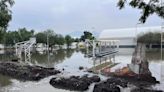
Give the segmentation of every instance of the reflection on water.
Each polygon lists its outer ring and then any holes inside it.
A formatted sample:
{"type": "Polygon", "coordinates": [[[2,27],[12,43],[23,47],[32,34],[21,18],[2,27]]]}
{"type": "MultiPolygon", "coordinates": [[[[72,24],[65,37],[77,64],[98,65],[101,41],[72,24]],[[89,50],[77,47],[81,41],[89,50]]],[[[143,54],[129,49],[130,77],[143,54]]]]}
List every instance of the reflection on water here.
{"type": "Polygon", "coordinates": [[[36,53],[32,55],[32,61],[36,61],[38,63],[43,65],[47,65],[53,67],[53,64],[55,64],[63,62],[66,58],[70,58],[75,51],[76,50],[70,49],[66,50],[59,50],[53,53],[47,54],[46,53],[42,54],[36,53]]]}
{"type": "MultiPolygon", "coordinates": [[[[32,55],[32,59],[33,63],[37,63],[41,65],[52,67],[54,67],[54,66],[59,69],[60,69],[64,68],[65,70],[68,74],[72,74],[81,73],[79,70],[79,66],[83,66],[85,68],[90,68],[94,66],[93,62],[91,62],[88,58],[84,57],[85,52],[84,48],[83,50],[75,49],[68,49],[66,50],[59,50],[49,54],[49,55],[45,53],[35,53],[32,55]]],[[[70,92],[64,90],[53,88],[53,87],[49,85],[49,82],[50,78],[46,78],[38,82],[19,82],[21,81],[11,79],[7,77],[3,76],[0,75],[0,88],[0,92],[33,92],[47,92],[45,91],[52,92],[70,92]],[[1,91],[1,89],[5,89],[5,91],[1,91]]],[[[163,84],[162,84],[155,86],[155,88],[162,89],[163,85],[164,87],[164,83],[160,80],[164,79],[164,71],[162,73],[162,69],[163,71],[164,69],[164,63],[162,67],[160,58],[160,52],[148,52],[146,55],[149,61],[150,61],[148,65],[149,69],[153,76],[157,78],[157,80],[161,81],[163,84]]],[[[122,68],[127,67],[128,64],[131,64],[132,53],[134,50],[126,50],[124,49],[125,52],[122,52],[115,56],[115,59],[111,59],[115,61],[114,63],[120,63],[111,68],[110,71],[114,71],[122,68]],[[131,51],[131,54],[129,54],[130,52],[131,51]]],[[[6,53],[9,55],[0,54],[0,61],[11,60],[14,56],[10,53],[6,53]]],[[[104,58],[100,60],[96,60],[99,62],[96,64],[99,64],[103,62],[107,58],[104,58]]],[[[86,91],[89,92],[91,91],[86,91]]]]}
{"type": "MultiPolygon", "coordinates": [[[[85,63],[81,62],[84,60],[85,61],[84,55],[85,51],[86,50],[80,49],[82,50],[76,49],[62,49],[60,50],[54,51],[54,52],[49,54],[45,53],[41,53],[37,52],[32,54],[32,63],[36,63],[40,65],[51,67],[57,66],[57,64],[64,63],[62,64],[63,66],[62,65],[63,69],[65,66],[71,66],[66,68],[70,68],[70,67],[74,68],[73,66],[81,65],[85,66],[85,63]],[[82,63],[77,63],[80,62],[82,63]]],[[[1,54],[0,55],[0,61],[4,62],[5,61],[11,61],[14,57],[15,59],[14,52],[14,51],[6,51],[1,54]]],[[[8,77],[0,75],[0,90],[1,88],[2,87],[9,86],[11,85],[13,81],[12,80],[14,79],[11,79],[8,77]]],[[[78,69],[78,67],[75,68],[78,69]]],[[[7,92],[9,91],[10,92],[9,89],[7,92]]],[[[45,80],[48,81],[50,80],[45,80]]],[[[60,66],[59,64],[58,66],[60,66]]],[[[5,90],[4,92],[6,92],[5,90]]],[[[1,89],[0,91],[1,92],[1,89]]]]}
{"type": "Polygon", "coordinates": [[[10,78],[2,75],[0,75],[0,87],[3,87],[11,84],[10,78]]]}
{"type": "MultiPolygon", "coordinates": [[[[80,50],[68,49],[66,50],[59,50],[49,54],[49,62],[48,59],[48,55],[45,53],[41,53],[43,54],[36,53],[32,55],[32,61],[36,61],[39,64],[51,67],[55,67],[54,66],[60,69],[63,68],[65,68],[66,72],[70,71],[69,70],[73,72],[71,74],[75,74],[76,69],[78,74],[79,72],[79,66],[85,66],[90,65],[87,63],[87,59],[84,56],[85,50],[80,50]]],[[[0,77],[0,79],[5,80],[5,81],[0,81],[0,84],[4,84],[3,88],[0,88],[0,92],[33,92],[47,92],[45,91],[52,92],[68,92],[70,91],[65,91],[60,89],[56,89],[52,87],[49,83],[50,78],[46,78],[38,82],[23,82],[13,79],[7,79],[7,77],[3,78],[0,77]],[[12,81],[11,82],[11,84],[7,84],[6,81],[12,81]],[[4,85],[5,83],[7,85],[4,85]]],[[[3,58],[2,57],[0,61],[2,61],[5,59],[3,58]]],[[[70,73],[70,72],[68,73],[69,75],[70,73]]]]}
{"type": "MultiPolygon", "coordinates": [[[[70,58],[75,51],[77,51],[79,50],[69,49],[64,50],[66,49],[60,49],[62,50],[58,50],[54,52],[49,54],[45,53],[41,53],[39,52],[33,53],[31,59],[32,57],[32,61],[30,62],[35,63],[37,63],[43,65],[49,65],[53,66],[53,64],[55,64],[63,62],[66,58],[70,58]]],[[[1,54],[0,55],[0,61],[10,61],[15,58],[16,58],[15,53],[14,55],[14,51],[6,51],[1,54]]],[[[24,57],[23,55],[22,57],[24,57]]]]}
{"type": "Polygon", "coordinates": [[[10,61],[12,59],[10,58],[15,58],[14,53],[14,51],[10,51],[0,50],[1,54],[0,52],[0,61],[10,61]]]}
{"type": "MultiPolygon", "coordinates": [[[[161,51],[159,50],[155,50],[157,51],[148,51],[146,52],[146,56],[149,61],[161,61],[161,51]]],[[[163,53],[162,57],[164,57],[164,50],[163,53]]],[[[164,58],[163,59],[164,61],[164,58]]]]}

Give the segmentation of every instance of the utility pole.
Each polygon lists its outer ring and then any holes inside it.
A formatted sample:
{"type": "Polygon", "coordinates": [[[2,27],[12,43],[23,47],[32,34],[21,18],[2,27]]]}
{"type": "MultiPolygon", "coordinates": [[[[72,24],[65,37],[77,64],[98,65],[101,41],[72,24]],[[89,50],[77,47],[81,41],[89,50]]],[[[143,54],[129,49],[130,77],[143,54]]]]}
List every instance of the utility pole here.
{"type": "Polygon", "coordinates": [[[164,43],[163,36],[163,23],[161,26],[161,61],[163,58],[163,41],[164,43]]]}
{"type": "MultiPolygon", "coordinates": [[[[163,68],[163,64],[164,64],[162,60],[163,60],[163,41],[164,43],[163,36],[163,28],[164,28],[163,24],[164,26],[163,22],[164,24],[163,19],[161,19],[161,82],[163,82],[164,81],[163,77],[164,79],[163,68]]],[[[161,7],[163,7],[163,0],[161,0],[161,7]]]]}
{"type": "MultiPolygon", "coordinates": [[[[137,23],[136,26],[135,34],[136,38],[135,36],[135,40],[137,43],[137,37],[138,25],[143,24],[141,23],[137,23]]],[[[137,45],[137,44],[136,43],[136,45],[137,45]]]]}
{"type": "Polygon", "coordinates": [[[47,31],[47,58],[49,64],[49,35],[47,31]]]}
{"type": "MultiPolygon", "coordinates": [[[[161,19],[161,62],[163,58],[163,41],[164,43],[163,36],[163,27],[164,29],[163,23],[163,19],[161,19]]],[[[163,5],[163,0],[161,0],[161,8],[163,5]]]]}
{"type": "Polygon", "coordinates": [[[95,48],[96,48],[95,44],[95,40],[91,41],[93,42],[93,49],[92,47],[93,51],[92,53],[93,55],[93,59],[95,59],[95,48]]]}

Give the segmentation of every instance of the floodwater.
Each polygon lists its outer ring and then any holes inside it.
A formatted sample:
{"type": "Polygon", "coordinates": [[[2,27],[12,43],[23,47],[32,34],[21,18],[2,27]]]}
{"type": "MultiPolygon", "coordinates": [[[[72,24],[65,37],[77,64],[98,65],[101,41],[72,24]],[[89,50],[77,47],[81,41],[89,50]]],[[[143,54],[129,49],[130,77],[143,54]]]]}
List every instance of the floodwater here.
{"type": "MultiPolygon", "coordinates": [[[[0,75],[0,92],[69,92],[71,91],[61,89],[57,89],[53,87],[49,84],[49,82],[52,77],[61,76],[68,77],[66,76],[75,75],[81,75],[88,74],[87,72],[79,70],[79,66],[83,66],[85,68],[83,69],[88,69],[94,66],[96,65],[94,64],[99,64],[99,60],[97,60],[97,63],[95,63],[90,59],[85,57],[85,50],[80,50],[71,49],[67,50],[60,50],[52,52],[51,53],[47,55],[46,53],[42,52],[33,54],[32,57],[32,62],[33,64],[37,64],[43,66],[50,67],[54,67],[61,70],[64,68],[65,71],[61,74],[56,75],[45,78],[38,82],[26,81],[20,81],[6,76],[0,75]]],[[[149,69],[154,77],[156,77],[157,80],[161,82],[160,84],[153,86],[152,87],[152,88],[162,90],[164,90],[164,61],[162,60],[161,59],[160,51],[154,51],[152,52],[147,52],[146,56],[149,61],[149,69]]],[[[112,70],[119,69],[120,67],[120,69],[127,66],[127,64],[131,64],[132,52],[135,50],[131,49],[124,49],[123,52],[121,52],[113,56],[112,61],[112,62],[116,63],[120,63],[112,68],[112,70]]],[[[4,55],[5,51],[0,51],[0,61],[9,61],[13,58],[13,53],[9,53],[5,54],[4,55]]],[[[85,92],[92,92],[94,83],[90,87],[90,89],[85,92]]],[[[128,89],[124,89],[123,92],[130,92],[130,89],[126,88],[128,89]]],[[[105,79],[104,75],[100,77],[103,79],[105,79]]]]}

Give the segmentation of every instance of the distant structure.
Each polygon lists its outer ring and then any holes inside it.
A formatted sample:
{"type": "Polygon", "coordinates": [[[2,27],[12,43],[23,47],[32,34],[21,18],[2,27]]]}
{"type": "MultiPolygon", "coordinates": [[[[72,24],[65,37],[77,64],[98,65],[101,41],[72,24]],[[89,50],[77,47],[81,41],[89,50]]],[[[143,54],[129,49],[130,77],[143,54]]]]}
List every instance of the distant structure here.
{"type": "Polygon", "coordinates": [[[4,48],[4,44],[0,44],[0,50],[3,50],[4,48]]]}
{"type": "Polygon", "coordinates": [[[46,44],[41,43],[37,43],[36,47],[36,51],[41,52],[43,52],[47,50],[47,48],[46,44]]]}
{"type": "Polygon", "coordinates": [[[5,52],[4,47],[5,49],[4,44],[0,44],[0,54],[4,54],[5,52]]]}
{"type": "Polygon", "coordinates": [[[160,32],[161,28],[162,27],[158,26],[156,27],[142,27],[130,28],[114,29],[107,29],[101,32],[101,33],[98,39],[101,40],[119,40],[119,48],[135,48],[135,47],[137,43],[137,36],[147,32],[160,32]]]}

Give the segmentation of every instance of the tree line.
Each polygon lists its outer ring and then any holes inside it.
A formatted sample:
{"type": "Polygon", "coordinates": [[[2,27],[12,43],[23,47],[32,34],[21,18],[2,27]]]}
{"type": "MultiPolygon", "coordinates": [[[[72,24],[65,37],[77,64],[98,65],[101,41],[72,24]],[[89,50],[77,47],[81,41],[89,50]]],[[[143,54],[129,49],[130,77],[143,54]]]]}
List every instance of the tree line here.
{"type": "Polygon", "coordinates": [[[26,41],[30,39],[32,37],[36,37],[37,44],[38,43],[40,43],[47,44],[47,40],[48,42],[50,47],[55,46],[53,45],[58,45],[60,46],[65,44],[66,42],[67,46],[70,46],[73,41],[74,43],[74,39],[70,36],[68,35],[64,36],[60,34],[56,34],[53,30],[49,29],[42,32],[35,33],[35,31],[33,30],[28,30],[25,28],[21,28],[15,31],[9,31],[5,32],[2,34],[0,34],[0,43],[3,44],[4,44],[8,46],[12,46],[19,42],[26,41]]]}
{"type": "MultiPolygon", "coordinates": [[[[161,44],[161,33],[159,32],[147,32],[149,33],[145,33],[139,36],[138,37],[137,42],[142,43],[144,43],[148,45],[153,44],[161,44]]],[[[164,34],[163,33],[163,35],[164,35],[164,34]]]]}
{"type": "Polygon", "coordinates": [[[64,36],[60,34],[55,33],[54,30],[49,29],[41,32],[37,32],[36,34],[35,30],[28,30],[25,28],[21,28],[19,29],[14,31],[10,31],[4,32],[0,34],[0,43],[3,44],[4,44],[8,46],[14,46],[16,43],[29,40],[31,37],[35,37],[38,44],[39,43],[47,44],[47,42],[49,43],[49,47],[54,47],[52,46],[58,45],[59,47],[65,44],[67,45],[67,47],[71,46],[72,43],[75,42],[85,41],[85,39],[89,39],[91,40],[95,37],[92,35],[93,34],[87,31],[84,31],[84,34],[79,38],[74,38],[69,35],[64,36]]]}

